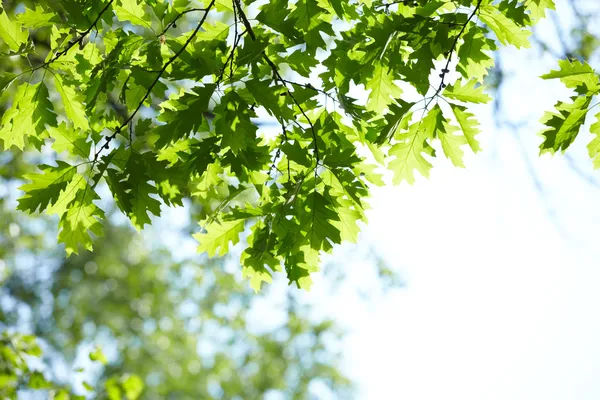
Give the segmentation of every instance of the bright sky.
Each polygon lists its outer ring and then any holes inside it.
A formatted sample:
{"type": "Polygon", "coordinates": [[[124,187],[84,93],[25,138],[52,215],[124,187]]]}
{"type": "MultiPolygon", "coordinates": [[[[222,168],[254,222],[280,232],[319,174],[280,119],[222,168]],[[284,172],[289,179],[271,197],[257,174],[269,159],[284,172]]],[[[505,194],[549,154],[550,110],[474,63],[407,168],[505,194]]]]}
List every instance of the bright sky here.
{"type": "MultiPolygon", "coordinates": [[[[505,84],[503,106],[510,120],[527,122],[517,133],[495,127],[490,106],[479,107],[478,117],[483,123],[483,153],[467,158],[467,169],[456,169],[447,162],[436,161],[430,180],[420,179],[415,186],[386,187],[375,191],[369,223],[361,240],[372,245],[402,276],[406,287],[366,305],[350,301],[346,295],[335,297],[330,307],[353,331],[346,343],[346,369],[360,384],[360,399],[561,400],[600,399],[600,266],[597,243],[600,220],[600,172],[593,172],[585,147],[591,136],[586,132],[569,152],[584,175],[598,183],[591,183],[575,172],[563,156],[537,157],[539,118],[558,100],[565,100],[569,93],[558,84],[536,78],[556,65],[552,58],[541,59],[535,51],[503,51],[503,65],[513,72],[505,84]]],[[[538,29],[545,35],[552,35],[546,23],[538,29]]],[[[312,293],[327,290],[318,283],[312,293]]],[[[339,262],[360,263],[340,258],[339,262]]],[[[562,8],[561,19],[569,12],[562,8]]]]}

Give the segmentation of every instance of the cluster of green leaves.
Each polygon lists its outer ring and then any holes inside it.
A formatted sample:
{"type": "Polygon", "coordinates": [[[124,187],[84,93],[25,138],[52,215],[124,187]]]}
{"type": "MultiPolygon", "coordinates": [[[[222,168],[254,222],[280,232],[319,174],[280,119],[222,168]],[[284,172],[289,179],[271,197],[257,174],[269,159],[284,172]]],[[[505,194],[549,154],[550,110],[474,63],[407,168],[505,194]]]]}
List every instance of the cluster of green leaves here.
{"type": "MultiPolygon", "coordinates": [[[[35,336],[15,334],[10,334],[4,331],[0,338],[0,396],[4,399],[17,399],[17,389],[23,384],[32,389],[48,389],[54,386],[48,381],[40,371],[32,371],[26,359],[28,357],[34,357],[38,358],[42,355],[42,351],[38,345],[35,336]]],[[[65,399],[68,392],[64,389],[59,389],[59,398],[65,399]]]]}
{"type": "Polygon", "coordinates": [[[501,1],[483,0],[419,0],[388,3],[376,0],[273,0],[257,6],[252,0],[171,1],[159,0],[124,0],[78,1],[13,1],[0,15],[0,51],[19,60],[0,72],[1,97],[10,105],[1,118],[0,138],[5,147],[51,149],[58,153],[56,165],[39,165],[40,173],[27,175],[18,209],[30,212],[42,211],[60,216],[58,241],[65,243],[67,254],[77,253],[80,246],[90,251],[94,238],[103,234],[104,211],[97,205],[99,184],[107,184],[119,208],[141,230],[164,206],[181,205],[185,196],[206,210],[197,238],[200,252],[223,255],[248,232],[241,260],[243,270],[256,290],[276,272],[284,270],[290,282],[307,289],[310,285],[310,273],[319,269],[319,256],[340,242],[357,240],[361,220],[365,223],[369,186],[384,184],[378,168],[391,169],[394,182],[415,182],[415,170],[427,177],[434,157],[440,153],[460,167],[465,146],[478,152],[478,124],[468,106],[489,101],[482,83],[493,63],[491,53],[498,44],[527,47],[530,28],[554,5],[552,0],[501,1]],[[279,126],[277,135],[259,124],[265,117],[279,126]],[[369,91],[365,102],[354,91],[356,87],[369,91]],[[451,85],[448,74],[455,64],[458,77],[451,85]]]}
{"type": "MultiPolygon", "coordinates": [[[[552,112],[546,112],[541,121],[546,127],[541,133],[544,139],[540,147],[540,153],[547,153],[564,152],[575,140],[586,120],[587,115],[598,103],[592,103],[593,98],[600,92],[600,78],[593,68],[584,61],[568,60],[559,60],[559,68],[541,76],[545,79],[558,79],[568,88],[576,93],[570,98],[570,102],[564,102],[560,101],[555,105],[556,111],[552,112]]],[[[600,168],[600,112],[595,115],[596,122],[591,125],[590,130],[595,136],[587,146],[589,155],[592,159],[595,168],[600,168]]]]}

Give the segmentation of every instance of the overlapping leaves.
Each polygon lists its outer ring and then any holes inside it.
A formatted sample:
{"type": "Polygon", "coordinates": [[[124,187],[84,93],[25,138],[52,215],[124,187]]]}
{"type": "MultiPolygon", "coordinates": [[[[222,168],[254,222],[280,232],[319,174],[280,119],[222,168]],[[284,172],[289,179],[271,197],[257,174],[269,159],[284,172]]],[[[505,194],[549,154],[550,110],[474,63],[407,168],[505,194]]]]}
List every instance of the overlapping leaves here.
{"type": "MultiPolygon", "coordinates": [[[[311,272],[318,271],[320,254],[332,251],[336,243],[358,240],[360,221],[365,222],[369,186],[384,183],[376,168],[389,167],[396,182],[415,182],[415,171],[427,177],[438,153],[462,167],[464,150],[479,151],[478,126],[469,104],[488,102],[483,82],[493,63],[490,53],[500,44],[527,47],[530,28],[554,3],[550,0],[495,2],[484,0],[393,2],[295,1],[277,0],[250,7],[252,0],[180,1],[105,0],[98,2],[37,2],[34,9],[13,7],[0,13],[0,52],[15,55],[13,63],[0,72],[0,83],[7,105],[1,119],[0,136],[5,147],[45,149],[46,144],[57,153],[55,165],[40,165],[40,174],[27,175],[19,208],[28,212],[45,210],[60,217],[60,235],[69,253],[92,248],[93,237],[102,234],[103,211],[98,207],[98,188],[106,186],[119,207],[139,230],[159,215],[163,205],[180,205],[186,196],[200,208],[199,250],[213,256],[227,254],[235,243],[243,241],[242,270],[256,290],[277,271],[285,271],[291,283],[309,288],[311,272]],[[449,82],[449,60],[456,60],[456,70],[463,78],[449,82]],[[365,97],[355,93],[356,87],[369,91],[365,97]],[[44,51],[40,38],[49,38],[44,51]]],[[[559,78],[578,93],[573,103],[559,104],[558,113],[548,116],[545,147],[564,149],[573,139],[582,114],[597,90],[597,77],[587,66],[561,63],[561,70],[546,77],[559,78]]],[[[598,144],[589,151],[597,156],[598,144]]]]}

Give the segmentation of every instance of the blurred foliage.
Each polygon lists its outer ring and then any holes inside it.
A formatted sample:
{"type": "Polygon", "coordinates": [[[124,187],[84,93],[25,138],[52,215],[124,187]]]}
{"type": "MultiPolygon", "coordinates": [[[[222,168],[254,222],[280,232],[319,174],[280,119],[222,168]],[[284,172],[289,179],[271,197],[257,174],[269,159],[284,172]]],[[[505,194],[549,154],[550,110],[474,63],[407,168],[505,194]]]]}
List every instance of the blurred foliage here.
{"type": "MultiPolygon", "coordinates": [[[[68,398],[67,386],[75,384],[76,392],[96,398],[191,399],[223,398],[228,399],[256,399],[265,397],[298,399],[330,397],[347,398],[352,389],[351,382],[339,371],[341,330],[331,319],[313,320],[310,307],[300,305],[291,292],[282,298],[268,290],[256,296],[238,273],[226,270],[224,259],[207,260],[201,256],[177,257],[182,261],[174,261],[172,253],[162,241],[145,240],[121,222],[118,214],[111,211],[105,223],[106,236],[99,238],[96,250],[66,259],[62,248],[54,243],[55,223],[50,217],[28,217],[13,210],[21,177],[31,164],[22,159],[31,155],[6,152],[0,158],[0,313],[0,330],[4,331],[1,347],[0,393],[7,398],[15,398],[15,390],[36,389],[54,391],[54,398],[68,398]],[[272,301],[273,314],[283,314],[281,321],[262,321],[252,316],[255,303],[272,301]],[[90,367],[93,361],[103,361],[105,356],[92,348],[96,343],[104,349],[109,362],[104,367],[90,367]]],[[[184,238],[187,232],[174,232],[184,238]]]]}

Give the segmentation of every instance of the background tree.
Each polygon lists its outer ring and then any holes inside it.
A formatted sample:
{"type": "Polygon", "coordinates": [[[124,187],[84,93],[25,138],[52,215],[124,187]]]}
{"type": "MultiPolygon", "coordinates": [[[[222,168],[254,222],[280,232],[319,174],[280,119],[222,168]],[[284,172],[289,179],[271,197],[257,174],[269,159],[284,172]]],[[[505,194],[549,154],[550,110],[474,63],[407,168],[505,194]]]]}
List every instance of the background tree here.
{"type": "MultiPolygon", "coordinates": [[[[14,211],[15,189],[2,193],[0,241],[2,245],[3,284],[0,288],[1,329],[7,332],[33,332],[41,349],[26,350],[40,356],[45,348],[43,368],[32,368],[33,378],[14,369],[4,372],[3,394],[12,393],[13,388],[46,389],[49,385],[44,379],[62,384],[88,382],[95,398],[121,399],[115,392],[115,383],[136,375],[145,385],[145,391],[137,394],[146,399],[256,398],[279,393],[286,398],[308,398],[310,394],[336,393],[342,396],[351,389],[350,382],[338,369],[340,328],[329,319],[315,320],[307,306],[300,305],[292,294],[282,298],[268,291],[256,296],[244,283],[240,274],[223,267],[224,260],[218,259],[211,261],[197,257],[173,261],[172,251],[159,241],[141,240],[110,211],[104,225],[106,235],[100,238],[95,251],[68,258],[54,243],[54,221],[49,218],[27,218],[14,211]],[[86,354],[94,351],[94,345],[101,345],[111,362],[102,369],[85,362],[86,354]],[[280,317],[269,321],[252,317],[256,302],[267,301],[280,317]]],[[[28,169],[31,165],[21,160],[21,155],[6,152],[2,164],[2,187],[15,188],[20,167],[28,169]]],[[[35,341],[34,336],[18,336],[12,342],[35,341]]],[[[188,233],[172,230],[171,235],[184,236],[188,233]]],[[[5,353],[1,361],[9,361],[5,353]]]]}

